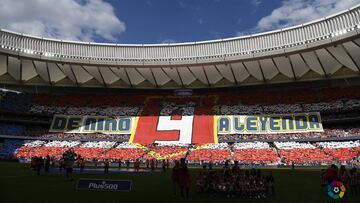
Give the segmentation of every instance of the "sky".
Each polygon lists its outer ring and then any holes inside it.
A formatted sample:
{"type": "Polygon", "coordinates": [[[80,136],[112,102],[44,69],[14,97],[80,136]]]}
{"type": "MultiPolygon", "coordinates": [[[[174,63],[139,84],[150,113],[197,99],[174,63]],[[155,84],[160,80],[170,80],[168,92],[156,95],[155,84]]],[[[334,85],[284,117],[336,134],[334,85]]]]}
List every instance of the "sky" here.
{"type": "Polygon", "coordinates": [[[359,4],[360,0],[0,0],[0,28],[42,37],[91,42],[137,44],[190,42],[232,37],[267,31],[299,24],[323,17],[359,4]]]}

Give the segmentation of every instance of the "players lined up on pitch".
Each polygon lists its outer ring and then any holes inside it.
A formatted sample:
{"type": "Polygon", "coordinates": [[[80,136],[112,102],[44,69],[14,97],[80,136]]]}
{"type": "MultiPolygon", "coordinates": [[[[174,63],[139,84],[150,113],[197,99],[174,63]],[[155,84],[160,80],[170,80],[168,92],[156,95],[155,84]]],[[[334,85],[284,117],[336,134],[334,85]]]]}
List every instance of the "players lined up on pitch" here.
{"type": "Polygon", "coordinates": [[[217,195],[224,195],[229,198],[232,197],[237,197],[258,199],[267,197],[275,195],[275,183],[274,178],[271,173],[265,175],[260,169],[242,170],[240,168],[237,161],[231,167],[227,161],[222,170],[207,170],[205,165],[202,170],[197,177],[196,181],[196,185],[200,193],[207,193],[214,196],[217,195]]]}
{"type": "MultiPolygon", "coordinates": [[[[275,195],[275,183],[274,178],[271,173],[264,174],[260,169],[256,169],[247,170],[241,169],[237,161],[231,166],[228,161],[224,161],[224,165],[215,169],[211,164],[207,165],[203,165],[203,169],[196,175],[195,185],[198,193],[207,193],[212,196],[225,196],[228,198],[238,197],[256,199],[264,198],[275,195]]],[[[344,165],[339,168],[333,164],[327,169],[321,169],[320,184],[322,192],[327,193],[328,186],[334,181],[339,181],[343,184],[347,191],[345,196],[356,196],[360,195],[360,174],[356,168],[346,169],[344,165]]],[[[172,166],[171,173],[171,179],[173,186],[173,191],[176,196],[179,188],[181,198],[189,198],[191,179],[186,160],[182,157],[179,162],[177,159],[172,166]]],[[[78,167],[80,167],[80,171],[84,169],[83,159],[77,155],[71,148],[62,155],[63,165],[60,166],[59,170],[65,169],[66,180],[73,180],[72,175],[74,164],[78,163],[78,167]]],[[[43,159],[40,157],[34,157],[31,162],[31,166],[39,176],[43,166],[46,173],[50,167],[50,156],[43,159]]],[[[103,164],[104,173],[109,173],[109,161],[105,160],[103,164]]],[[[157,167],[154,160],[148,162],[147,166],[153,168],[157,167]]],[[[164,161],[162,166],[164,171],[169,168],[169,162],[164,161]]],[[[139,170],[140,164],[135,162],[133,166],[135,171],[139,170]]],[[[290,144],[283,144],[282,148],[288,148],[290,144]]],[[[257,144],[256,147],[263,148],[264,144],[257,144]]],[[[94,166],[99,167],[97,161],[94,159],[94,166]]],[[[242,144],[237,146],[239,150],[244,147],[242,144]]],[[[126,162],[128,169],[130,166],[130,162],[126,162]]],[[[336,145],[334,142],[326,145],[336,145]]],[[[311,146],[300,146],[306,148],[311,146]]]]}

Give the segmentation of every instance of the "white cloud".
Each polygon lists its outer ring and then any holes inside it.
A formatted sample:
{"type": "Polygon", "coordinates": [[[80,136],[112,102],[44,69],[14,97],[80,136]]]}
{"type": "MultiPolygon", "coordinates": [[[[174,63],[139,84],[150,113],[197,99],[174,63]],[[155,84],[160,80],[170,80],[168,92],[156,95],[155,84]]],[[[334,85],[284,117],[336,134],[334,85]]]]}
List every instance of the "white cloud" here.
{"type": "Polygon", "coordinates": [[[274,9],[271,14],[267,16],[262,18],[258,23],[255,30],[260,31],[275,29],[303,23],[323,17],[339,11],[344,10],[359,3],[360,3],[360,0],[284,0],[279,8],[274,9]]]}
{"type": "Polygon", "coordinates": [[[249,31],[239,31],[235,33],[235,36],[239,37],[240,36],[244,36],[249,35],[252,33],[249,31]]]}
{"type": "Polygon", "coordinates": [[[159,43],[163,44],[176,43],[176,41],[172,39],[166,39],[164,40],[163,40],[159,43]]]}
{"type": "Polygon", "coordinates": [[[185,8],[186,6],[186,5],[183,1],[179,1],[178,3],[180,7],[185,8]]]}
{"type": "Polygon", "coordinates": [[[125,31],[125,24],[116,16],[112,5],[102,0],[0,0],[0,27],[3,28],[19,32],[38,36],[62,39],[89,41],[93,41],[97,38],[101,38],[110,41],[116,41],[116,35],[117,35],[125,31]]]}
{"type": "Polygon", "coordinates": [[[257,7],[263,2],[260,0],[251,0],[251,2],[250,3],[255,6],[257,7]]]}

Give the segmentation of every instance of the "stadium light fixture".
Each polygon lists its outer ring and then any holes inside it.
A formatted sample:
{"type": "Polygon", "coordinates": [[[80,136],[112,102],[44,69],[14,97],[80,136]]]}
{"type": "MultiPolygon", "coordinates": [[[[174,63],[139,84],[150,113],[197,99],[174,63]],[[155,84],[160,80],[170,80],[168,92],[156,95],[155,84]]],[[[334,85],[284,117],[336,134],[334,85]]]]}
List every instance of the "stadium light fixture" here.
{"type": "Polygon", "coordinates": [[[27,49],[23,51],[26,53],[29,54],[34,54],[34,51],[32,50],[27,49]]]}
{"type": "Polygon", "coordinates": [[[45,51],[44,56],[48,57],[52,57],[54,55],[52,53],[46,52],[45,51]]]}

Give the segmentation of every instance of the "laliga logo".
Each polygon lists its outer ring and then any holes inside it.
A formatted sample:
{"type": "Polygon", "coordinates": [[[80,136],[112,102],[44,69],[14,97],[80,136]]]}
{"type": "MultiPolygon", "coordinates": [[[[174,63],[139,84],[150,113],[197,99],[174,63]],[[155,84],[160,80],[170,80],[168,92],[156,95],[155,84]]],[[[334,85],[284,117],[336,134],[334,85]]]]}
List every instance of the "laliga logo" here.
{"type": "Polygon", "coordinates": [[[329,196],[333,199],[338,199],[343,198],[343,197],[345,193],[346,189],[344,185],[341,181],[335,181],[331,182],[328,186],[328,194],[327,192],[328,196],[329,196]]]}

